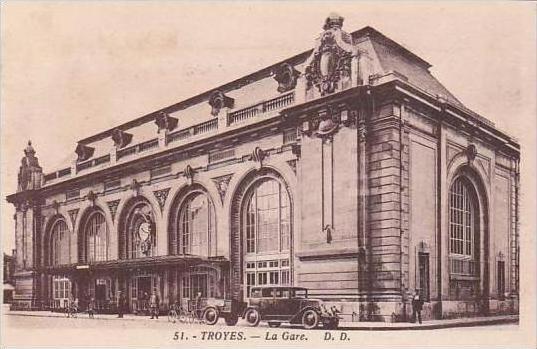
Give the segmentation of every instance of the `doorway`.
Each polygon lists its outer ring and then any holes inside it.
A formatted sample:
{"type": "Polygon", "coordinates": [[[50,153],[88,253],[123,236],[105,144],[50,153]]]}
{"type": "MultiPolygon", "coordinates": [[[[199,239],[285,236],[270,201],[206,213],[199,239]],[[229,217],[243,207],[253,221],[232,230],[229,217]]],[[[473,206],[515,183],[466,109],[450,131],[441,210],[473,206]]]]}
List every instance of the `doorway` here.
{"type": "Polygon", "coordinates": [[[133,313],[140,314],[149,314],[149,309],[148,304],[149,296],[156,284],[154,276],[148,275],[140,275],[142,276],[137,276],[131,279],[131,309],[133,313]]]}

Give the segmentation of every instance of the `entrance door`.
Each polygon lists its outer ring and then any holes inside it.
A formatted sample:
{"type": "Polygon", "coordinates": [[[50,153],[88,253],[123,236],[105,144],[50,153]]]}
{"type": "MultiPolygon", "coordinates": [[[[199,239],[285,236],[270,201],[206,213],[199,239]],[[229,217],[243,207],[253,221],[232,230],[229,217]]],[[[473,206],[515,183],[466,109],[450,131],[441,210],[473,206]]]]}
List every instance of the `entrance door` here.
{"type": "Polygon", "coordinates": [[[138,311],[148,313],[148,302],[149,296],[152,291],[152,278],[149,276],[142,276],[137,278],[138,288],[137,286],[138,295],[137,293],[138,306],[138,311]]]}

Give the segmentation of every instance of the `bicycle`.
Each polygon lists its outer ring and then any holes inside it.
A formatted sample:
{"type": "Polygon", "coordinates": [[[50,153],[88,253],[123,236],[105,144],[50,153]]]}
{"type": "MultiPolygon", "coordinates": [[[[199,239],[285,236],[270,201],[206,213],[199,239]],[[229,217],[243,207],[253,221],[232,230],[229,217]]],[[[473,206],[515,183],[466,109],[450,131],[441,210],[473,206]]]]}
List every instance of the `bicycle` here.
{"type": "Polygon", "coordinates": [[[179,315],[177,311],[177,307],[174,305],[173,304],[170,308],[170,309],[168,312],[168,322],[176,323],[177,320],[179,320],[179,315]]]}
{"type": "Polygon", "coordinates": [[[71,317],[76,318],[78,313],[78,311],[77,307],[73,306],[70,306],[66,308],[66,315],[68,318],[71,317]]]}
{"type": "Polygon", "coordinates": [[[195,309],[188,310],[182,307],[179,307],[179,312],[176,311],[177,317],[180,323],[186,323],[190,324],[197,323],[202,324],[204,323],[204,319],[202,317],[201,311],[199,311],[195,309]]]}

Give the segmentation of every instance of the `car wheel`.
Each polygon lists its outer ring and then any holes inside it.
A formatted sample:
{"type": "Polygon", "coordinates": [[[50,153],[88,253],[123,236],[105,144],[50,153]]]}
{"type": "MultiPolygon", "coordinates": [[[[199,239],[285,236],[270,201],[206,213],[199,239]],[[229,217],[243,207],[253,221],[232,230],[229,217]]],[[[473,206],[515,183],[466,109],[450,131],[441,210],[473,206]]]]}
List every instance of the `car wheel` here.
{"type": "Polygon", "coordinates": [[[269,327],[273,328],[277,328],[281,326],[281,324],[282,323],[278,322],[269,321],[268,323],[269,327]]]}
{"type": "Polygon", "coordinates": [[[303,327],[306,329],[312,329],[317,327],[319,323],[320,317],[318,313],[314,310],[310,309],[303,313],[302,320],[303,327]]]}
{"type": "Polygon", "coordinates": [[[238,317],[235,315],[229,315],[225,317],[225,321],[226,325],[231,326],[232,326],[236,325],[238,321],[238,317]]]}
{"type": "Polygon", "coordinates": [[[204,311],[202,318],[205,323],[209,325],[213,325],[217,323],[219,317],[218,310],[212,307],[208,308],[204,311]]]}
{"type": "Polygon", "coordinates": [[[260,314],[258,310],[254,308],[251,308],[246,311],[245,316],[246,321],[250,327],[251,326],[254,327],[258,325],[261,319],[261,318],[260,314]]]}

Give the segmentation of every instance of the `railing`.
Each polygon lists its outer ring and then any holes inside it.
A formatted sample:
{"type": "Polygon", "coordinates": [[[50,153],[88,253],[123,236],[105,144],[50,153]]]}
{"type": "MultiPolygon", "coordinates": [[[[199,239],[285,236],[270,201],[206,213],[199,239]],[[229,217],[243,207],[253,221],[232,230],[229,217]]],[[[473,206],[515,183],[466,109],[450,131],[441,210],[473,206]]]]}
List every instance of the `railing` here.
{"type": "Polygon", "coordinates": [[[60,178],[71,174],[71,168],[66,168],[58,171],[47,174],[44,175],[44,178],[45,182],[48,182],[58,178],[60,178]]]}
{"type": "Polygon", "coordinates": [[[243,121],[257,116],[261,114],[273,111],[278,110],[293,103],[295,98],[294,91],[281,96],[265,101],[259,103],[249,107],[238,110],[234,112],[228,114],[227,121],[228,126],[239,123],[243,121]]]}
{"type": "Polygon", "coordinates": [[[79,172],[98,165],[110,162],[110,155],[108,154],[85,162],[80,163],[76,165],[77,172],[79,172]]]}
{"type": "Polygon", "coordinates": [[[214,163],[225,159],[230,158],[235,156],[235,149],[233,148],[231,149],[223,150],[209,153],[209,163],[214,163]]]}
{"type": "Polygon", "coordinates": [[[458,275],[471,276],[477,276],[476,269],[477,264],[475,260],[458,258],[456,257],[450,257],[450,274],[458,275]]]}
{"type": "Polygon", "coordinates": [[[177,131],[168,135],[167,138],[167,143],[170,143],[176,141],[184,140],[192,136],[210,132],[218,129],[218,119],[214,118],[210,120],[190,127],[182,130],[177,131]]]}
{"type": "MultiPolygon", "coordinates": [[[[227,126],[234,125],[262,114],[278,110],[295,103],[295,96],[294,92],[290,92],[272,99],[260,102],[252,106],[232,112],[227,115],[227,126]]],[[[186,140],[191,137],[212,132],[218,130],[219,126],[218,117],[166,135],[166,144],[173,142],[186,140]]],[[[159,142],[158,137],[123,149],[116,150],[116,160],[139,153],[150,149],[159,147],[159,142]]],[[[76,164],[76,172],[83,171],[102,164],[110,163],[111,159],[110,153],[103,156],[76,164]]],[[[214,163],[234,156],[234,150],[226,150],[218,152],[209,153],[209,162],[214,163]]],[[[67,168],[44,175],[45,182],[49,182],[61,177],[67,176],[71,174],[71,168],[67,168]]],[[[284,143],[291,143],[296,141],[296,130],[290,131],[284,133],[284,143]]]]}
{"type": "Polygon", "coordinates": [[[116,155],[117,159],[119,159],[136,153],[145,151],[153,148],[158,147],[158,138],[154,138],[154,139],[149,140],[132,146],[127,148],[122,149],[117,151],[116,155]]]}

